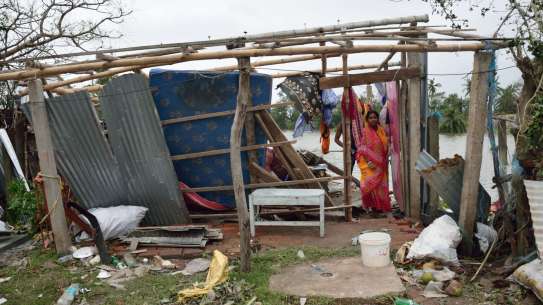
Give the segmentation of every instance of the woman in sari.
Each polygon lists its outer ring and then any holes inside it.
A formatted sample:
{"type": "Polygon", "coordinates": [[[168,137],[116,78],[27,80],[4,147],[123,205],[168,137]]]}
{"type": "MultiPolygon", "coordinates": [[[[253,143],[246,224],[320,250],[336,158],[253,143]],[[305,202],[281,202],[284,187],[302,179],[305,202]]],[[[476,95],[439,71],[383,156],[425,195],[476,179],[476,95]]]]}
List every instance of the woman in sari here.
{"type": "Polygon", "coordinates": [[[366,123],[362,130],[361,144],[357,152],[357,159],[361,174],[361,183],[362,201],[365,208],[371,210],[373,214],[377,216],[378,214],[391,211],[391,204],[389,195],[388,178],[388,139],[384,129],[380,126],[379,119],[379,115],[376,111],[370,110],[366,116],[366,123]]]}

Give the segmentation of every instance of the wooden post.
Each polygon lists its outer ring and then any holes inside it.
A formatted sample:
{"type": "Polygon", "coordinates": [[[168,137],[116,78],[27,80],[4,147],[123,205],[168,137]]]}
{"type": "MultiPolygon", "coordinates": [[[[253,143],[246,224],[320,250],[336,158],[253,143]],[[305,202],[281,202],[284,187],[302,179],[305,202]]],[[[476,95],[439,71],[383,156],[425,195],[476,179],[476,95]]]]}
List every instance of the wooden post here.
{"type": "Polygon", "coordinates": [[[409,164],[408,151],[407,122],[407,87],[405,81],[396,81],[397,86],[398,90],[398,112],[400,131],[400,156],[401,172],[400,170],[401,178],[401,190],[403,202],[400,202],[400,210],[407,214],[409,210],[409,199],[407,195],[409,187],[409,164]]]}
{"type": "MultiPolygon", "coordinates": [[[[322,76],[326,76],[327,68],[327,54],[322,54],[321,57],[321,72],[322,76]]],[[[320,46],[324,46],[326,45],[326,41],[325,43],[324,41],[319,43],[320,46]]]]}
{"type": "MultiPolygon", "coordinates": [[[[414,219],[420,219],[421,213],[421,179],[415,167],[421,148],[421,80],[418,78],[412,78],[407,81],[408,85],[408,123],[409,127],[408,131],[409,153],[409,216],[414,219]]],[[[421,67],[421,53],[408,53],[408,67],[421,67]]]]}
{"type": "MultiPolygon", "coordinates": [[[[245,126],[246,145],[248,146],[256,144],[255,131],[255,121],[254,112],[246,111],[245,126]]],[[[248,156],[248,164],[254,163],[258,163],[257,155],[257,151],[253,150],[247,152],[248,156]]],[[[248,108],[253,106],[251,94],[249,89],[249,97],[247,101],[248,108]]],[[[250,183],[256,183],[256,176],[250,171],[250,183]]],[[[265,148],[264,151],[265,153],[265,148]]]]}
{"type": "MultiPolygon", "coordinates": [[[[351,165],[352,164],[351,157],[351,118],[349,114],[350,103],[355,101],[350,101],[350,97],[349,93],[350,89],[350,84],[345,84],[344,89],[345,99],[347,112],[347,116],[343,115],[343,131],[344,145],[343,149],[344,165],[344,170],[346,178],[344,181],[344,193],[345,205],[351,206],[352,202],[352,187],[351,182],[352,178],[351,165]]],[[[342,54],[343,70],[343,75],[348,75],[348,67],[347,54],[342,54]]],[[[352,207],[347,207],[345,210],[345,217],[347,222],[352,222],[352,207]]]]}
{"type": "Polygon", "coordinates": [[[37,79],[29,80],[28,86],[29,88],[29,104],[32,116],[32,123],[35,136],[38,153],[41,175],[44,181],[44,188],[49,214],[51,225],[53,231],[56,250],[58,254],[64,255],[70,253],[71,243],[71,239],[68,230],[60,188],[60,178],[57,172],[56,163],[47,113],[43,92],[43,86],[41,80],[37,79]]]}
{"type": "Polygon", "coordinates": [[[238,58],[239,74],[239,84],[236,108],[234,119],[231,130],[230,141],[230,150],[231,172],[236,204],[240,234],[240,270],[243,272],[250,272],[250,243],[249,220],[243,177],[242,173],[241,152],[240,153],[242,129],[245,121],[248,105],[251,98],[250,91],[250,74],[251,66],[249,57],[238,58]]]}
{"type": "Polygon", "coordinates": [[[486,117],[486,107],[488,91],[488,75],[483,72],[488,70],[491,58],[491,52],[476,52],[474,56],[474,63],[471,83],[470,100],[468,118],[468,122],[464,171],[459,220],[459,225],[463,232],[462,247],[464,255],[471,255],[473,246],[473,239],[474,227],[476,219],[480,172],[481,166],[486,117]]]}
{"type": "MultiPolygon", "coordinates": [[[[439,160],[439,120],[436,115],[432,115],[427,119],[428,137],[427,141],[428,145],[428,153],[437,160],[439,160]]],[[[429,206],[429,214],[432,220],[438,216],[439,200],[439,195],[429,187],[429,198],[428,202],[429,206]]]]}

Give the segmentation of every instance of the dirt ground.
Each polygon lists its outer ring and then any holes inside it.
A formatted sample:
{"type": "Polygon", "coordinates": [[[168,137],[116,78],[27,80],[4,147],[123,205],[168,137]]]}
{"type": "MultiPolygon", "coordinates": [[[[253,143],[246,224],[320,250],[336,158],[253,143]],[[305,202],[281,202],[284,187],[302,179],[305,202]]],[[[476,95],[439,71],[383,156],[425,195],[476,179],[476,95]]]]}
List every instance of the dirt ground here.
{"type": "MultiPolygon", "coordinates": [[[[351,245],[351,239],[366,230],[386,230],[391,236],[392,240],[391,245],[392,249],[397,249],[404,243],[415,239],[419,232],[409,228],[409,226],[400,223],[392,218],[380,218],[376,219],[368,218],[359,218],[350,223],[341,220],[327,220],[325,226],[325,236],[321,238],[317,227],[256,227],[256,233],[255,240],[261,250],[302,246],[312,246],[322,248],[343,248],[351,245]]],[[[213,244],[207,247],[205,251],[217,249],[225,253],[232,254],[239,253],[239,228],[237,223],[227,223],[214,226],[222,229],[224,234],[224,239],[221,243],[213,244]]]]}

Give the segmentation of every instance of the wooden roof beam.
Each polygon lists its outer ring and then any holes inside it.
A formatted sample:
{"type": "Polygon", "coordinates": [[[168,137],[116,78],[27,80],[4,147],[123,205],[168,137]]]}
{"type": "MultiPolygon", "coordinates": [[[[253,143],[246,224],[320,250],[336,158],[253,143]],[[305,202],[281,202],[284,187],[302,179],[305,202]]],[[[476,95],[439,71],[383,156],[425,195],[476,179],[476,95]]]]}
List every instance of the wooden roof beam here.
{"type": "Polygon", "coordinates": [[[332,77],[321,77],[319,83],[320,89],[329,89],[343,87],[348,87],[358,85],[370,84],[379,82],[383,82],[399,80],[404,80],[421,76],[421,70],[418,68],[403,68],[392,70],[373,72],[358,74],[354,74],[332,77]]]}
{"type": "Polygon", "coordinates": [[[187,61],[217,59],[244,57],[252,57],[286,55],[320,54],[349,53],[356,53],[373,52],[377,53],[386,52],[446,52],[477,51],[485,48],[484,43],[471,43],[467,44],[447,44],[426,46],[414,45],[358,45],[347,48],[335,46],[302,47],[294,48],[264,49],[214,51],[189,54],[178,54],[150,57],[120,59],[111,61],[96,61],[74,64],[69,64],[57,67],[52,67],[41,69],[29,69],[0,73],[0,80],[16,80],[32,78],[52,76],[72,72],[120,67],[132,66],[132,69],[173,64],[187,61]]]}

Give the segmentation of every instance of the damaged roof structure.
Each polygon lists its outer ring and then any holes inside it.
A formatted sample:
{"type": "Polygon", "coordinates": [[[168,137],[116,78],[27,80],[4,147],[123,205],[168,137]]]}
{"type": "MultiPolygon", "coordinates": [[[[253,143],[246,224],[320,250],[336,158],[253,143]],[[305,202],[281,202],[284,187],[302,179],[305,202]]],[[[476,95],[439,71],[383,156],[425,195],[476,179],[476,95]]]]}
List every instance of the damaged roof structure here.
{"type": "MultiPolygon", "coordinates": [[[[218,211],[217,200],[231,200],[230,208],[236,207],[241,234],[242,262],[248,253],[248,222],[246,190],[265,187],[286,187],[323,188],[329,180],[344,180],[344,215],[350,222],[352,204],[351,173],[329,177],[315,177],[281,131],[267,110],[289,103],[270,104],[271,78],[314,75],[318,81],[318,89],[343,88],[366,84],[389,82],[397,87],[398,161],[401,186],[397,189],[400,207],[410,217],[420,219],[428,199],[427,190],[417,167],[420,151],[429,149],[427,138],[432,132],[427,125],[426,55],[431,52],[474,52],[474,65],[470,99],[467,149],[462,178],[454,178],[462,193],[455,199],[460,224],[466,236],[472,236],[476,219],[482,147],[485,124],[489,68],[493,50],[507,47],[508,39],[479,36],[468,29],[460,30],[424,24],[429,21],[428,15],[420,15],[358,22],[208,40],[70,53],[29,59],[33,64],[25,69],[0,73],[0,81],[27,81],[29,85],[20,95],[29,95],[29,107],[38,146],[41,172],[45,180],[45,192],[58,252],[65,252],[69,246],[62,204],[55,207],[59,194],[57,167],[82,205],[88,208],[127,203],[145,206],[150,210],[145,221],[147,225],[172,225],[190,223],[190,216],[185,199],[192,198],[201,206],[218,211]],[[229,59],[238,59],[238,64],[197,71],[151,71],[149,77],[141,70],[193,61],[229,59]],[[277,148],[278,157],[287,169],[291,181],[282,181],[261,171],[264,150],[267,146],[277,148]],[[261,67],[302,61],[320,61],[320,69],[284,72],[268,75],[253,73],[261,67]],[[370,64],[349,62],[349,53],[384,53],[383,62],[370,64]],[[342,56],[342,67],[328,67],[327,58],[342,56]],[[46,65],[47,60],[71,58],[66,64],[46,65]],[[61,75],[62,80],[43,84],[41,79],[61,75]],[[205,97],[187,94],[189,90],[207,92],[205,97]],[[106,85],[88,82],[112,77],[106,85]],[[198,149],[184,149],[185,142],[194,142],[198,149]],[[188,105],[185,109],[173,106],[181,99],[188,105]],[[190,175],[190,185],[178,178],[190,175]],[[253,57],[273,57],[253,62],[253,57]],[[97,118],[97,112],[103,117],[103,125],[97,118]],[[350,72],[356,70],[373,70],[362,73],[350,72]],[[44,92],[49,92],[52,97],[45,99],[44,92]],[[337,77],[330,72],[342,72],[337,77]],[[220,82],[231,76],[230,82],[220,82]],[[214,172],[212,166],[223,169],[214,172]]],[[[350,168],[350,134],[345,132],[344,168],[350,168]]],[[[352,119],[344,115],[341,125],[348,130],[352,119]]],[[[472,238],[464,238],[469,249],[472,238]]],[[[343,102],[349,106],[351,102],[348,96],[343,102]]]]}

